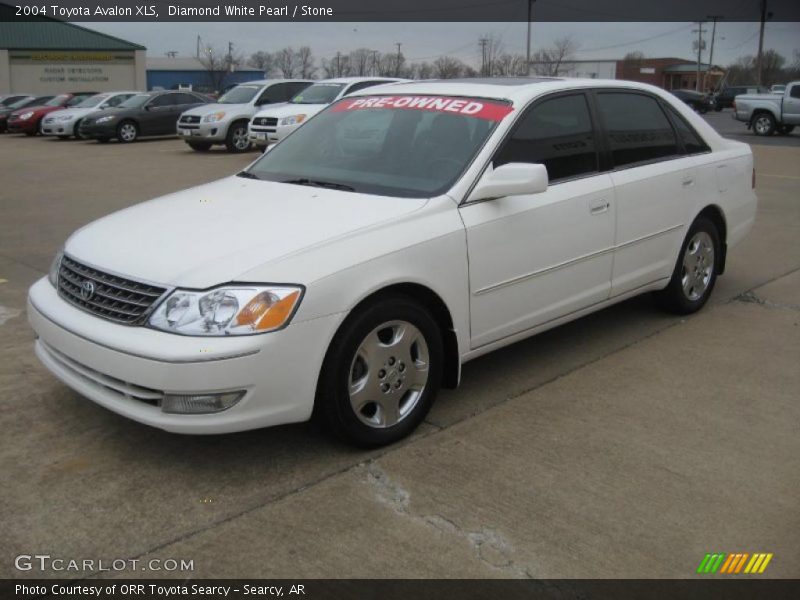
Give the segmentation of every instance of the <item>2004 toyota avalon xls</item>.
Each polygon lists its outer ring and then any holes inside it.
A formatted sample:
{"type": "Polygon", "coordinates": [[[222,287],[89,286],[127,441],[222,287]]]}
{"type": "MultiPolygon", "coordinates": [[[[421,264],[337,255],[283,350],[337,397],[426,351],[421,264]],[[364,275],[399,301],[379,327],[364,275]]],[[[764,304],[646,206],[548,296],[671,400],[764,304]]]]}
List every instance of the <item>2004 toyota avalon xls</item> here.
{"type": "Polygon", "coordinates": [[[38,358],[61,380],[98,404],[143,423],[181,433],[221,433],[305,420],[315,414],[333,430],[359,445],[384,445],[409,433],[423,420],[440,386],[456,386],[465,361],[637,294],[655,291],[665,307],[685,315],[703,307],[725,267],[727,251],[748,233],[756,212],[752,155],[747,145],[722,138],[688,107],[661,89],[623,81],[543,80],[420,82],[372,88],[331,105],[235,176],[134,206],[91,223],[71,236],[47,276],[31,287],[28,306],[38,358]]]}

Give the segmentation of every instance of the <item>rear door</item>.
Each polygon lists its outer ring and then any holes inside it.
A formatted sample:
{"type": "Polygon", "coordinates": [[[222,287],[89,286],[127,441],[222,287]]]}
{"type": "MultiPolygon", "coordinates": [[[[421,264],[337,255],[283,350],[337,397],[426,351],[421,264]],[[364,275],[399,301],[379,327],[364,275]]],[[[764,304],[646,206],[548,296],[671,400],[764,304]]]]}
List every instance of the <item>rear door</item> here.
{"type": "Polygon", "coordinates": [[[633,291],[670,276],[674,267],[675,251],[681,244],[687,224],[686,219],[697,193],[696,170],[692,159],[683,157],[675,130],[659,100],[646,92],[610,90],[595,93],[598,114],[603,127],[613,170],[611,174],[615,189],[617,207],[615,247],[611,295],[615,296],[633,291]]]}

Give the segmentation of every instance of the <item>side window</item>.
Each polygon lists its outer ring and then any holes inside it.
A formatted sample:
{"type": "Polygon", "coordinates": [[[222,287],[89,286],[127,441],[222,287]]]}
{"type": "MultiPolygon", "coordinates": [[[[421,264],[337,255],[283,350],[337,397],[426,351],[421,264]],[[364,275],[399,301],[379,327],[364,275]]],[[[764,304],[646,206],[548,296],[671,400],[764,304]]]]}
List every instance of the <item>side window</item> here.
{"type": "Polygon", "coordinates": [[[535,105],[523,118],[494,159],[494,166],[515,162],[545,164],[551,182],[598,172],[598,157],[591,119],[585,94],[576,94],[567,96],[560,96],[535,105]]]}
{"type": "Polygon", "coordinates": [[[800,84],[796,85],[793,85],[790,91],[790,97],[795,98],[800,98],[800,84]]]}
{"type": "Polygon", "coordinates": [[[701,138],[676,110],[671,107],[667,107],[671,118],[680,139],[687,154],[694,154],[706,152],[708,148],[701,138]]]}
{"type": "Polygon", "coordinates": [[[597,94],[599,111],[604,123],[614,164],[616,167],[668,158],[679,154],[675,134],[666,116],[654,98],[641,94],[618,92],[609,92],[597,94]]]}
{"type": "Polygon", "coordinates": [[[286,102],[288,99],[286,95],[287,93],[287,84],[283,83],[278,83],[271,86],[264,90],[255,105],[261,105],[286,102]]]}
{"type": "Polygon", "coordinates": [[[132,94],[121,94],[111,98],[105,102],[106,105],[112,107],[118,106],[121,103],[131,97],[132,94]]]}
{"type": "Polygon", "coordinates": [[[164,94],[157,97],[150,101],[149,106],[154,107],[163,107],[172,106],[175,104],[174,99],[175,94],[164,94]]]}
{"type": "Polygon", "coordinates": [[[363,82],[358,82],[351,85],[343,96],[345,96],[354,92],[370,87],[387,83],[390,83],[386,81],[361,81],[363,82]]]}
{"type": "Polygon", "coordinates": [[[286,102],[309,86],[312,83],[308,82],[292,82],[286,84],[287,91],[286,102]]]}
{"type": "Polygon", "coordinates": [[[196,96],[189,94],[183,93],[175,94],[176,99],[175,101],[177,105],[195,104],[199,103],[200,101],[196,96]]]}

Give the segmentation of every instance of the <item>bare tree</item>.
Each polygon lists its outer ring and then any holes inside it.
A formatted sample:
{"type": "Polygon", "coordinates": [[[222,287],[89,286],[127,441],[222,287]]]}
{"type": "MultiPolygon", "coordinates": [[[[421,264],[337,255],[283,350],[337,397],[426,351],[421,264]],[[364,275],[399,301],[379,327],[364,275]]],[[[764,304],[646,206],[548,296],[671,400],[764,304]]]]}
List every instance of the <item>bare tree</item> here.
{"type": "Polygon", "coordinates": [[[488,34],[479,39],[479,45],[481,52],[481,66],[480,71],[481,75],[490,77],[495,75],[495,68],[497,59],[502,51],[502,43],[500,39],[488,34]]]}
{"type": "Polygon", "coordinates": [[[301,46],[296,53],[296,60],[299,71],[299,75],[301,78],[308,79],[312,78],[317,69],[313,55],[310,47],[306,46],[301,46]]]}
{"type": "Polygon", "coordinates": [[[225,82],[229,73],[241,62],[240,58],[236,56],[232,56],[226,51],[211,47],[207,47],[200,55],[198,59],[206,72],[210,87],[216,91],[221,91],[224,87],[225,82]]]}
{"type": "Polygon", "coordinates": [[[460,77],[464,70],[464,66],[463,62],[456,58],[447,56],[442,56],[434,61],[433,68],[436,77],[442,79],[450,79],[460,77]]]}
{"type": "Polygon", "coordinates": [[[435,71],[435,67],[427,62],[423,62],[419,63],[414,63],[409,66],[411,77],[415,79],[430,79],[434,77],[435,71]]]}
{"type": "Polygon", "coordinates": [[[493,74],[497,76],[506,76],[510,77],[519,76],[527,75],[525,64],[526,59],[524,55],[503,53],[496,57],[493,64],[493,74]]]}
{"type": "Polygon", "coordinates": [[[274,69],[274,56],[268,52],[263,51],[259,51],[252,54],[246,63],[250,66],[256,68],[263,72],[267,78],[274,69]]]}
{"type": "Polygon", "coordinates": [[[566,71],[564,64],[572,60],[578,47],[577,42],[570,36],[566,36],[555,40],[553,46],[536,51],[532,56],[532,66],[535,73],[546,76],[558,76],[566,71]]]}
{"type": "Polygon", "coordinates": [[[358,76],[367,76],[371,71],[374,58],[374,51],[364,48],[359,48],[349,53],[349,63],[353,75],[358,76]]]}
{"type": "Polygon", "coordinates": [[[291,78],[296,76],[297,68],[298,70],[297,56],[292,47],[285,47],[274,54],[274,65],[277,70],[279,70],[284,78],[291,78]]]}
{"type": "Polygon", "coordinates": [[[338,51],[336,55],[327,60],[323,58],[322,65],[323,71],[325,74],[326,78],[343,77],[351,75],[352,71],[350,63],[350,59],[349,55],[345,55],[338,51]]]}

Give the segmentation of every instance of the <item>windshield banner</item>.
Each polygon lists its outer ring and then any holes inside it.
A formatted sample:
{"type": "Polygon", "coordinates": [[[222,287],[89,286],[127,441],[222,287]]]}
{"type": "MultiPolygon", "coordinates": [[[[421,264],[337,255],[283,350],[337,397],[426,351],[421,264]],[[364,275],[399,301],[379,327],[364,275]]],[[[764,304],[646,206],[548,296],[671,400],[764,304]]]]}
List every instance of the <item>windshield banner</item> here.
{"type": "Polygon", "coordinates": [[[514,109],[507,103],[480,99],[460,98],[444,96],[424,96],[400,95],[398,96],[365,96],[343,100],[334,105],[330,110],[337,112],[365,109],[398,109],[421,110],[455,114],[493,121],[500,121],[514,109]]]}

